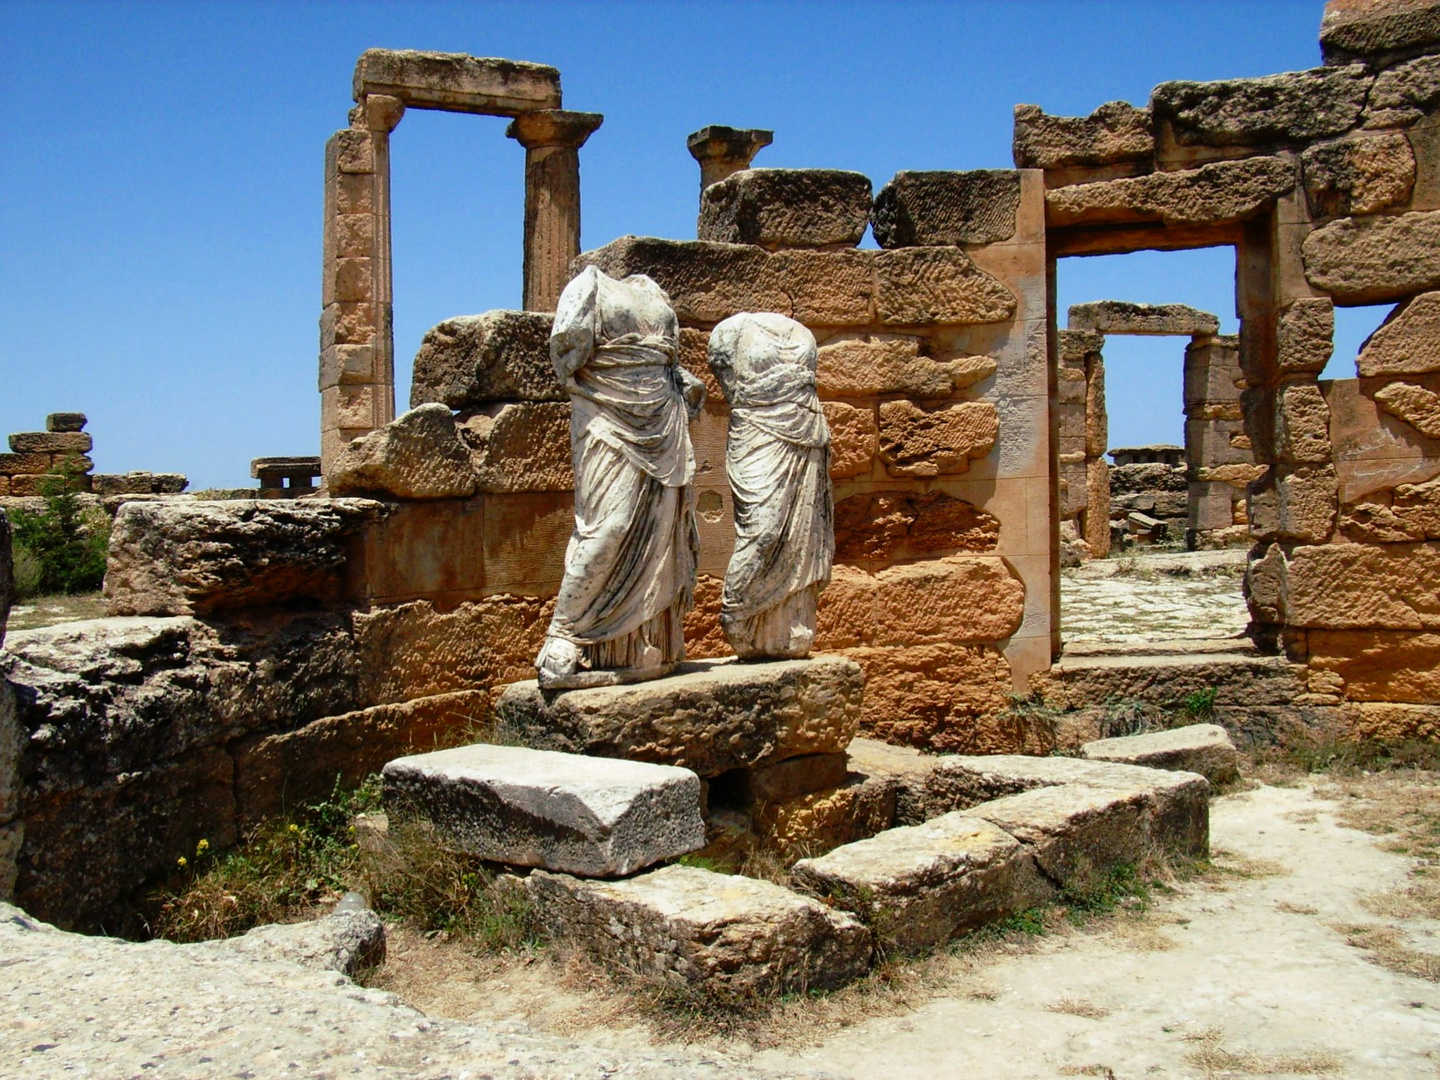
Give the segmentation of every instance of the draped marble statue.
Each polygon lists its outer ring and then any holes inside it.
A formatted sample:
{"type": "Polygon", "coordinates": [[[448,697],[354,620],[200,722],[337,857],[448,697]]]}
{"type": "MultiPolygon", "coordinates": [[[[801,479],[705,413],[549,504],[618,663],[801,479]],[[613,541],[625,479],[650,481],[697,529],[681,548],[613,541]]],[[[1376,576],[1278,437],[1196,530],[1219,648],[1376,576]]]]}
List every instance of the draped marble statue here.
{"type": "Polygon", "coordinates": [[[535,664],[541,688],[564,688],[632,682],[665,675],[684,657],[683,618],[692,603],[699,547],[694,511],[695,460],[688,425],[704,404],[704,385],[677,364],[678,322],[665,293],[644,274],[616,280],[590,266],[567,285],[560,298],[550,339],[551,362],[570,395],[572,456],[575,478],[575,527],[566,550],[564,575],[545,642],[535,664]]]}
{"type": "Polygon", "coordinates": [[[736,543],[724,583],[720,624],[740,659],[805,657],[814,639],[816,600],[829,581],[834,552],[833,497],[829,475],[830,435],[816,392],[817,341],[807,328],[786,316],[766,313],[742,313],[719,322],[710,335],[708,360],[731,406],[726,463],[734,504],[736,543]]]}

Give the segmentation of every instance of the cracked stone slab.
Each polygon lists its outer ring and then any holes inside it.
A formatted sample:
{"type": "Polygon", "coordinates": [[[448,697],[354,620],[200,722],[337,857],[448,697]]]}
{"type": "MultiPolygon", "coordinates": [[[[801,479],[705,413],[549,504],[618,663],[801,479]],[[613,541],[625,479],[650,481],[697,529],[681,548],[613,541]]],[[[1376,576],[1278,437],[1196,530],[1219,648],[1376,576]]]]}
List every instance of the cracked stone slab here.
{"type": "Polygon", "coordinates": [[[616,882],[583,881],[567,876],[535,871],[525,881],[543,923],[607,963],[627,972],[678,985],[705,983],[735,991],[770,994],[837,988],[861,976],[868,969],[872,952],[870,931],[858,920],[772,882],[675,865],[616,882]]]}
{"type": "Polygon", "coordinates": [[[705,842],[698,777],[692,771],[672,766],[598,758],[520,747],[479,744],[396,759],[383,768],[384,798],[389,810],[423,814],[466,853],[513,865],[538,867],[592,877],[622,876],[700,848],[705,842]]]}
{"type": "Polygon", "coordinates": [[[1225,730],[1216,724],[1196,724],[1152,733],[1098,740],[1086,743],[1080,749],[1086,759],[1112,762],[1165,770],[1178,770],[1202,775],[1213,784],[1232,781],[1239,777],[1239,755],[1225,730]]]}

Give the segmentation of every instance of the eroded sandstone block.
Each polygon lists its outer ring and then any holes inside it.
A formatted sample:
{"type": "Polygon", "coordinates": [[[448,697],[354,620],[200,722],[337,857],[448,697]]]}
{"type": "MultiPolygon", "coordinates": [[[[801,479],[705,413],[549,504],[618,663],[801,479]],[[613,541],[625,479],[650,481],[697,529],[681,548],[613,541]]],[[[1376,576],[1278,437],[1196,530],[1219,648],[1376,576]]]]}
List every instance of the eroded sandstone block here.
{"type": "Polygon", "coordinates": [[[1317,385],[1308,382],[1284,385],[1276,393],[1275,448],[1278,460],[1294,463],[1321,463],[1329,461],[1332,453],[1329,432],[1330,411],[1317,385]]]}
{"type": "Polygon", "coordinates": [[[1385,321],[1363,344],[1357,360],[1357,370],[1360,377],[1397,374],[1421,374],[1440,371],[1440,292],[1427,292],[1398,304],[1385,321]]]}
{"type": "Polygon", "coordinates": [[[869,471],[879,451],[879,437],[875,411],[870,408],[861,408],[838,402],[826,401],[821,404],[831,436],[831,461],[830,474],[833,479],[841,479],[861,475],[869,471]]]}
{"type": "Polygon", "coordinates": [[[410,402],[412,407],[437,401],[457,411],[497,401],[566,401],[566,395],[551,366],[548,341],[554,317],[544,312],[495,311],[446,320],[428,331],[415,358],[410,402]]]}
{"type": "Polygon", "coordinates": [[[1343,506],[1340,528],[1348,538],[1361,542],[1390,543],[1440,539],[1440,477],[1420,484],[1400,485],[1391,490],[1372,493],[1364,501],[1343,506]]]}
{"type": "Polygon", "coordinates": [[[628,972],[679,985],[702,983],[730,991],[769,994],[836,988],[862,975],[869,966],[872,946],[869,930],[855,918],[767,881],[682,866],[670,866],[619,882],[586,881],[544,872],[531,873],[525,885],[542,921],[601,960],[628,972]]]}
{"type": "Polygon", "coordinates": [[[816,647],[828,649],[873,645],[906,646],[933,643],[983,643],[1001,640],[1017,630],[1023,616],[1024,586],[1002,559],[992,556],[954,556],[895,565],[872,574],[837,564],[830,587],[822,594],[818,605],[816,647]]]}
{"type": "Polygon", "coordinates": [[[1287,621],[1289,625],[1338,630],[1390,629],[1429,630],[1440,629],[1440,545],[1428,543],[1379,545],[1339,543],[1310,545],[1296,548],[1289,557],[1286,574],[1287,586],[1286,603],[1287,621]]]}
{"type": "Polygon", "coordinates": [[[264,962],[290,962],[313,970],[337,972],[355,977],[385,961],[386,943],[384,923],[372,910],[362,908],[358,910],[338,910],[307,922],[258,926],[240,936],[201,944],[193,947],[213,952],[227,952],[264,962]]]}
{"type": "Polygon", "coordinates": [[[968,471],[971,460],[989,455],[999,434],[999,419],[995,404],[988,402],[967,402],[928,411],[908,401],[884,401],[879,408],[879,452],[891,476],[929,477],[968,471]]]}
{"type": "Polygon", "coordinates": [[[1368,214],[1409,202],[1415,179],[1415,157],[1408,139],[1402,134],[1388,133],[1380,135],[1352,137],[1308,146],[1302,154],[1303,179],[1311,213],[1317,217],[1368,214]]]}
{"type": "Polygon", "coordinates": [[[625,875],[704,846],[699,777],[685,768],[641,762],[609,760],[519,747],[478,744],[395,759],[382,770],[387,810],[428,818],[461,851],[489,860],[598,878],[625,875]]]}
{"type": "Polygon", "coordinates": [[[1312,286],[1330,294],[1338,303],[1364,304],[1403,299],[1411,295],[1440,287],[1440,211],[1417,211],[1399,215],[1337,220],[1311,232],[1302,243],[1302,257],[1306,278],[1312,286]]]}
{"type": "Polygon", "coordinates": [[[1420,57],[1385,69],[1378,74],[1368,100],[1365,125],[1374,128],[1410,126],[1420,120],[1440,102],[1440,56],[1431,55],[1420,57]]]}
{"type": "Polygon", "coordinates": [[[654,682],[542,694],[533,680],[509,686],[498,700],[495,711],[497,730],[525,745],[545,749],[682,766],[708,778],[736,768],[755,768],[805,754],[841,752],[858,730],[864,678],[859,666],[837,656],[817,656],[804,660],[752,663],[697,661],[684,665],[676,675],[654,682]]]}
{"type": "Polygon", "coordinates": [[[743,169],[703,190],[697,237],[703,241],[759,245],[770,250],[800,247],[855,246],[862,238],[869,221],[871,202],[871,181],[863,174],[835,169],[743,169]]]}
{"type": "Polygon", "coordinates": [[[93,439],[90,434],[82,432],[50,432],[28,432],[11,434],[8,440],[11,451],[16,454],[88,454],[93,448],[93,439]]]}
{"type": "Polygon", "coordinates": [[[998,541],[999,520],[965,501],[942,493],[877,492],[856,494],[840,501],[835,508],[836,558],[842,561],[876,561],[955,550],[980,552],[993,550],[998,541]]]}
{"type": "Polygon", "coordinates": [[[836,786],[760,805],[752,815],[752,827],[762,846],[778,853],[787,860],[820,854],[842,845],[879,834],[895,825],[895,787],[886,781],[851,775],[836,786]]]}
{"type": "Polygon", "coordinates": [[[1278,366],[1282,374],[1303,373],[1320,373],[1328,362],[1333,351],[1334,313],[1333,302],[1327,298],[1302,298],[1292,301],[1282,312],[1277,331],[1278,366]]]}
{"type": "Polygon", "coordinates": [[[876,284],[875,301],[880,323],[890,325],[975,324],[1002,322],[1013,317],[1017,304],[1015,296],[1001,281],[976,266],[964,252],[956,248],[922,247],[880,252],[874,259],[876,284]]]}
{"type": "Polygon", "coordinates": [[[113,615],[178,615],[281,603],[296,599],[333,599],[339,596],[346,538],[385,513],[383,504],[363,499],[309,499],[301,501],[253,500],[124,503],[117,512],[111,534],[105,584],[108,611],[113,615]]]}
{"type": "Polygon", "coordinates": [[[385,426],[349,443],[336,460],[326,481],[332,494],[339,496],[369,493],[382,493],[409,499],[464,497],[475,492],[476,478],[468,448],[461,441],[449,405],[432,403],[413,408],[385,426]]]}
{"type": "Polygon", "coordinates": [[[1203,82],[1173,81],[1155,86],[1150,103],[1157,123],[1168,123],[1177,144],[1220,147],[1302,143],[1346,132],[1358,123],[1372,79],[1363,64],[1305,70],[1262,77],[1203,82]]]}
{"type": "Polygon", "coordinates": [[[1205,777],[1212,784],[1227,783],[1239,778],[1239,754],[1224,729],[1216,724],[1194,724],[1159,732],[1097,740],[1081,746],[1081,755],[1089,760],[1106,761],[1151,768],[1195,773],[1205,777]]]}
{"type": "Polygon", "coordinates": [[[1307,634],[1312,672],[1321,672],[1338,677],[1345,697],[1360,701],[1429,704],[1440,704],[1440,634],[1410,630],[1332,630],[1312,629],[1307,634]]]}
{"type": "Polygon", "coordinates": [[[1159,222],[1169,225],[1218,224],[1241,221],[1256,214],[1295,185],[1295,167],[1289,162],[1275,157],[1256,157],[1235,161],[1212,162],[1195,169],[1066,186],[1046,192],[1046,221],[1052,227],[1093,224],[1159,222]]]}
{"type": "Polygon", "coordinates": [[[856,915],[876,928],[877,944],[911,953],[938,946],[961,932],[1033,906],[1055,895],[1054,887],[1039,875],[1030,856],[1016,839],[992,823],[963,813],[951,813],[921,824],[888,830],[880,836],[844,845],[819,858],[807,858],[796,863],[791,872],[801,887],[856,915]]]}
{"type": "Polygon", "coordinates": [[[1383,411],[1404,421],[1428,438],[1440,439],[1440,396],[1422,386],[1403,382],[1392,382],[1374,393],[1374,399],[1383,411]]]}
{"type": "Polygon", "coordinates": [[[514,115],[520,112],[561,107],[560,72],[547,65],[505,59],[475,57],[466,54],[411,50],[367,49],[356,63],[352,87],[357,103],[372,95],[394,97],[408,106],[497,115],[514,115]]]}
{"type": "Polygon", "coordinates": [[[1014,111],[1013,158],[1017,168],[1051,169],[1070,166],[1090,166],[1146,161],[1154,156],[1154,139],[1150,108],[1136,108],[1125,101],[1112,101],[1101,105],[1087,117],[1049,116],[1035,105],[1016,105],[1014,111]]]}
{"type": "Polygon", "coordinates": [[[469,447],[477,491],[491,493],[571,491],[575,487],[570,442],[570,407],[568,402],[522,402],[491,406],[464,415],[460,424],[461,436],[469,447]]]}
{"type": "Polygon", "coordinates": [[[876,241],[882,249],[937,245],[990,244],[1014,237],[1020,197],[1020,174],[1012,170],[976,170],[968,171],[900,171],[876,194],[872,218],[876,241]]]}
{"type": "Polygon", "coordinates": [[[994,374],[997,368],[996,361],[984,356],[965,356],[940,361],[919,353],[919,338],[899,335],[869,335],[828,340],[819,350],[817,364],[817,390],[823,396],[860,397],[896,393],[919,399],[948,397],[994,374]]]}
{"type": "Polygon", "coordinates": [[[1320,28],[1321,53],[1327,64],[1344,63],[1351,59],[1440,43],[1440,7],[1431,0],[1370,0],[1366,2],[1351,0],[1331,0],[1326,6],[1320,28]]]}

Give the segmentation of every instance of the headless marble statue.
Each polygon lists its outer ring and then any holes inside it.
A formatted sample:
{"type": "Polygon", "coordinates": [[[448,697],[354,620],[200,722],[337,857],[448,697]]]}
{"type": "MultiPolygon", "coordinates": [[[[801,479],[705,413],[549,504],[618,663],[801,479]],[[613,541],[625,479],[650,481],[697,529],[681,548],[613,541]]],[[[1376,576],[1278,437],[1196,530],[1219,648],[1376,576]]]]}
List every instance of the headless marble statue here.
{"type": "Polygon", "coordinates": [[[677,363],[678,322],[664,292],[644,274],[616,280],[590,266],[567,285],[559,300],[550,341],[551,360],[571,399],[571,445],[575,479],[575,527],[566,550],[564,575],[545,642],[535,664],[540,687],[556,689],[637,681],[666,675],[684,656],[683,616],[692,604],[698,554],[694,485],[695,461],[688,425],[704,403],[704,386],[677,363]]]}
{"type": "Polygon", "coordinates": [[[742,313],[719,322],[710,335],[708,360],[731,406],[726,463],[734,504],[736,543],[723,588],[721,624],[730,644],[741,659],[793,658],[806,656],[814,639],[816,600],[829,581],[834,552],[833,497],[829,475],[830,435],[816,392],[817,343],[809,330],[789,317],[766,313],[742,313]]]}

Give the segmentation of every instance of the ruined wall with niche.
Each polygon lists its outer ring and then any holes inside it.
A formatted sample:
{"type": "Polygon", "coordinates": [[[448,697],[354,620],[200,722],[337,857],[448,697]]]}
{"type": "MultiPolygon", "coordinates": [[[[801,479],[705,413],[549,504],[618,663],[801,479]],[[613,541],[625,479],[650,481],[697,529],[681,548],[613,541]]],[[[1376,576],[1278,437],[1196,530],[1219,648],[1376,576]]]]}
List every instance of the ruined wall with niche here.
{"type": "MultiPolygon", "coordinates": [[[[832,430],[838,565],[820,604],[817,650],[849,654],[867,670],[867,729],[889,739],[942,749],[1014,750],[1026,745],[1026,733],[1003,726],[1006,698],[1048,662],[1049,525],[1042,226],[1040,178],[1019,173],[900,174],[875,202],[883,251],[856,249],[872,215],[871,184],[864,176],[831,170],[746,170],[709,189],[700,231],[725,239],[682,241],[627,237],[579,257],[572,269],[593,264],[615,277],[645,272],[666,289],[681,321],[681,361],[707,384],[710,400],[693,426],[702,550],[696,609],[686,623],[691,656],[729,655],[717,622],[720,588],[733,544],[732,501],[724,464],[728,410],[704,359],[711,326],[739,310],[779,311],[805,322],[820,343],[818,389],[832,430]]],[[[407,697],[527,679],[560,577],[572,516],[568,401],[548,365],[548,314],[492,312],[449,320],[430,331],[416,359],[411,406],[437,403],[450,409],[474,470],[475,493],[435,499],[401,498],[359,537],[350,569],[352,598],[371,609],[358,619],[384,629],[375,657],[395,656],[393,693],[407,697]],[[430,665],[424,658],[457,637],[476,653],[471,663],[430,665]]],[[[342,458],[330,477],[331,493],[396,493],[400,486],[342,458]]]]}
{"type": "Polygon", "coordinates": [[[1440,493],[1440,429],[1435,426],[1440,355],[1433,290],[1440,286],[1440,44],[1419,20],[1399,17],[1396,5],[1331,3],[1320,31],[1325,67],[1261,78],[1160,84],[1145,109],[1111,102],[1085,118],[1049,117],[1031,105],[1016,108],[1016,165],[1045,169],[1047,234],[1051,256],[1235,244],[1244,434],[1263,474],[1248,486],[1249,532],[1254,542],[1246,583],[1256,637],[1308,665],[1308,693],[1298,705],[1339,706],[1352,732],[1393,738],[1440,733],[1440,639],[1435,612],[1440,531],[1432,527],[1440,493]],[[1333,306],[1396,302],[1395,312],[1359,353],[1357,379],[1319,381],[1333,348],[1333,306]]]}

